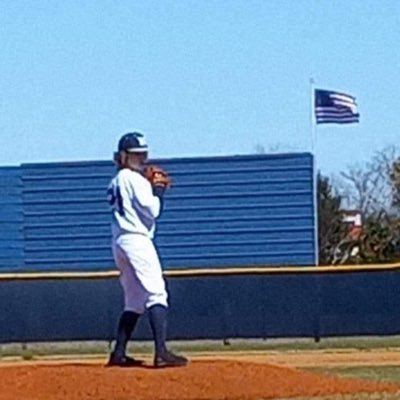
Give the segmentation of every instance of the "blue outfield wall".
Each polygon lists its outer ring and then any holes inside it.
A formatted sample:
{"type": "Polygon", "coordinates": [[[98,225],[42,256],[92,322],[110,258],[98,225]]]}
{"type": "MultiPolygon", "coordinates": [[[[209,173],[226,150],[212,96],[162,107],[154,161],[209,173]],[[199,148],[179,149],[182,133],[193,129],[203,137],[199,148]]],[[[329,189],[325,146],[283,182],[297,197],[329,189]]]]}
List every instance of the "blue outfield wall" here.
{"type": "Polygon", "coordinates": [[[5,268],[13,270],[18,269],[24,266],[23,214],[21,168],[17,167],[4,167],[0,169],[0,272],[5,268]]]}
{"type": "MultiPolygon", "coordinates": [[[[234,338],[316,337],[363,335],[387,335],[400,333],[400,313],[399,300],[400,270],[395,271],[314,273],[241,276],[182,278],[168,279],[168,285],[170,294],[169,339],[234,338]]],[[[113,340],[122,304],[122,293],[116,278],[93,280],[54,280],[0,282],[0,342],[18,342],[64,340],[113,340]]],[[[151,339],[147,318],[143,317],[134,339],[151,339]]]]}
{"type": "MultiPolygon", "coordinates": [[[[168,269],[224,267],[224,266],[309,265],[314,263],[313,171],[312,155],[307,153],[294,154],[191,158],[154,160],[172,175],[173,185],[166,195],[165,208],[158,225],[156,241],[164,267],[168,269]]],[[[96,271],[114,268],[110,246],[110,215],[106,201],[106,188],[116,169],[111,162],[71,162],[62,163],[23,164],[20,168],[0,169],[3,180],[9,180],[10,187],[0,196],[7,215],[11,218],[14,246],[5,248],[0,263],[0,272],[15,271],[96,271]]],[[[9,240],[7,222],[3,221],[0,237],[9,240]]]]}

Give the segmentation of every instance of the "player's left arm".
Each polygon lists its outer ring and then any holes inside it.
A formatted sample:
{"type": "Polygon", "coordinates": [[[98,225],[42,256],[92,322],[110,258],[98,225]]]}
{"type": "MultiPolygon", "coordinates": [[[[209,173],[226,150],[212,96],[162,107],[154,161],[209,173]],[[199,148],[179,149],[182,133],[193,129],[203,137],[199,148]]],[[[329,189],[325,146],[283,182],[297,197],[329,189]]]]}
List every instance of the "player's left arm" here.
{"type": "Polygon", "coordinates": [[[134,196],[137,201],[142,208],[146,209],[153,218],[157,218],[161,212],[161,197],[154,193],[151,184],[142,176],[136,173],[134,177],[134,182],[132,182],[132,189],[134,192],[134,196]]]}

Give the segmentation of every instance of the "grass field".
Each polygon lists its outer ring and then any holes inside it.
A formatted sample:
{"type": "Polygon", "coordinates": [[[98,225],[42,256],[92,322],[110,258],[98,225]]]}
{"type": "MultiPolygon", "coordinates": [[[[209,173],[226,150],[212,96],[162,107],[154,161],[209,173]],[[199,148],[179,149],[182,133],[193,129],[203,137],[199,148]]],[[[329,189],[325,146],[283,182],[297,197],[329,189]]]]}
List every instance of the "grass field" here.
{"type": "Polygon", "coordinates": [[[340,375],[342,376],[373,380],[384,381],[400,382],[400,366],[388,366],[371,366],[349,367],[340,367],[330,368],[332,367],[324,368],[306,368],[309,370],[317,372],[321,372],[340,375]]]}
{"type": "MultiPolygon", "coordinates": [[[[288,352],[310,350],[322,350],[326,352],[334,352],[342,350],[357,350],[364,351],[380,349],[400,349],[400,336],[390,336],[386,337],[358,337],[326,338],[316,342],[311,338],[277,339],[230,339],[227,344],[220,340],[174,341],[169,342],[172,349],[183,352],[224,352],[267,351],[288,352]]],[[[107,355],[111,345],[104,341],[75,341],[77,342],[25,343],[13,343],[0,345],[0,357],[30,357],[54,355],[107,355]]],[[[142,354],[148,354],[152,352],[153,348],[152,342],[144,341],[130,341],[129,350],[142,354]]]]}

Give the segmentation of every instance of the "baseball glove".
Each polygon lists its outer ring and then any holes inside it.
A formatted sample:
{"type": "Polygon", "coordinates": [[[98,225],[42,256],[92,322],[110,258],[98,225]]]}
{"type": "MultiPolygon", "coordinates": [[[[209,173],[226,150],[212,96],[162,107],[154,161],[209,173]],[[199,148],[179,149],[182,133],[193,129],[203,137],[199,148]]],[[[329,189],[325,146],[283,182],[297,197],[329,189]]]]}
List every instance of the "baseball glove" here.
{"type": "Polygon", "coordinates": [[[158,187],[169,188],[171,185],[171,180],[168,174],[161,168],[157,166],[153,165],[150,165],[146,167],[144,171],[144,175],[149,182],[150,182],[153,187],[160,186],[158,187]]]}

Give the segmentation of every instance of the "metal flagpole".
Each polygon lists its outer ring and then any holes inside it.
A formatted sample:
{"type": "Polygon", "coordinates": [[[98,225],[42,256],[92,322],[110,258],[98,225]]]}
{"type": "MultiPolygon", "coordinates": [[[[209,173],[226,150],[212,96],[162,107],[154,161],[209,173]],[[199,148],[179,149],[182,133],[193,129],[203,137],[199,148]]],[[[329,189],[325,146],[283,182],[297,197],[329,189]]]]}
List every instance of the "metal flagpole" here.
{"type": "Polygon", "coordinates": [[[315,98],[315,93],[314,80],[311,76],[310,81],[310,91],[311,96],[310,113],[311,135],[311,149],[313,157],[313,205],[314,227],[314,251],[315,255],[314,262],[317,267],[319,264],[319,248],[318,231],[319,233],[318,224],[318,183],[317,160],[317,138],[316,133],[314,116],[315,98]]]}

